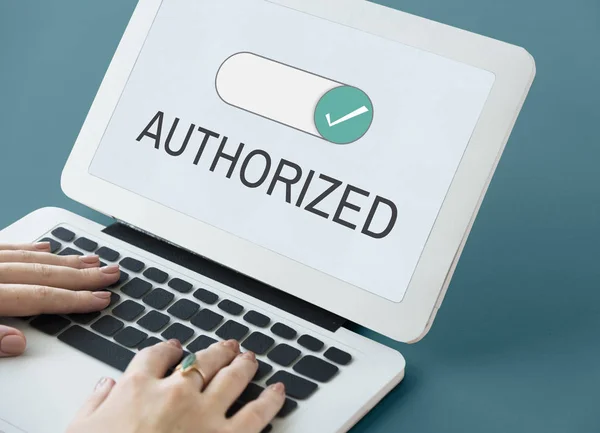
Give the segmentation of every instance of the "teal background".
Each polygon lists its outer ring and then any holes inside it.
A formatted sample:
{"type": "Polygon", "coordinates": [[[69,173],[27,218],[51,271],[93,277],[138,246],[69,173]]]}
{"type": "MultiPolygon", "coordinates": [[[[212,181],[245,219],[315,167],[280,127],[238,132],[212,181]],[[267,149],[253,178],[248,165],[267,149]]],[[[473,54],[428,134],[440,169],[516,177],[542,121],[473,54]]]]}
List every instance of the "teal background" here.
{"type": "MultiPolygon", "coordinates": [[[[408,347],[365,330],[361,332],[401,351],[409,362],[405,381],[354,428],[353,432],[457,433],[555,432],[600,432],[600,172],[598,168],[600,156],[600,2],[596,0],[428,0],[385,0],[385,5],[526,47],[537,58],[537,77],[492,183],[434,327],[424,340],[408,347]]],[[[106,224],[107,219],[66,198],[61,192],[58,177],[135,4],[135,0],[0,0],[0,226],[5,226],[37,208],[50,205],[62,207],[106,224]]]]}

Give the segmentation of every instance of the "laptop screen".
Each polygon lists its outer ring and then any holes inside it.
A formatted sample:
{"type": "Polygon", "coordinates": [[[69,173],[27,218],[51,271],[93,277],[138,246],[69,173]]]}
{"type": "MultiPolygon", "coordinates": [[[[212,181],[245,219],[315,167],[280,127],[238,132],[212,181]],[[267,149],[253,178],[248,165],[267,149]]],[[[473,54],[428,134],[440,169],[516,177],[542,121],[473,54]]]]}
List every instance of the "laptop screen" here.
{"type": "Polygon", "coordinates": [[[336,23],[262,0],[164,0],[89,168],[90,174],[396,303],[401,301],[495,79],[492,73],[336,23]]]}

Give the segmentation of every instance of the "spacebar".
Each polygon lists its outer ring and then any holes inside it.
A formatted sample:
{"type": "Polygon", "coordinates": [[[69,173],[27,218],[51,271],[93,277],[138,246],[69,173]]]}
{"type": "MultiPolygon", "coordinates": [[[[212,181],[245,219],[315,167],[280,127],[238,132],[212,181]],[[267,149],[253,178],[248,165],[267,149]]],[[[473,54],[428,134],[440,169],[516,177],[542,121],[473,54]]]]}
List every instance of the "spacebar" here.
{"type": "Polygon", "coordinates": [[[58,339],[94,358],[124,372],[134,355],[133,352],[83,328],[75,324],[58,336],[58,339]]]}

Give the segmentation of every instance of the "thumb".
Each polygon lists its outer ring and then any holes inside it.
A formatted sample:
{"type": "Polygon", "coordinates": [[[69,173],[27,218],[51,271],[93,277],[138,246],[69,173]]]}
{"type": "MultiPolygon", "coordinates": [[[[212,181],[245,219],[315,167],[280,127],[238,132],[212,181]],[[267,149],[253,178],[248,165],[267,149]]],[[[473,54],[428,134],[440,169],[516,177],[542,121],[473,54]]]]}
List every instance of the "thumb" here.
{"type": "Polygon", "coordinates": [[[23,333],[17,329],[2,325],[0,325],[0,358],[5,357],[9,357],[21,355],[24,351],[26,346],[26,339],[23,333]]]}
{"type": "Polygon", "coordinates": [[[95,412],[98,408],[106,399],[115,385],[115,381],[110,378],[104,377],[99,380],[91,396],[87,400],[76,415],[76,419],[80,419],[85,418],[89,416],[95,412]]]}

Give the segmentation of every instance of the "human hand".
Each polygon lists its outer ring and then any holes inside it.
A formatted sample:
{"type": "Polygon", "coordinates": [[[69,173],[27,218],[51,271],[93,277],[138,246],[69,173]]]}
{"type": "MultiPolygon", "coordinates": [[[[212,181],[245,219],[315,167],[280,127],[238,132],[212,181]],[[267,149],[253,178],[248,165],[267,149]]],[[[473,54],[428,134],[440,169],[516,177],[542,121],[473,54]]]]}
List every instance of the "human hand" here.
{"type": "MultiPolygon", "coordinates": [[[[112,265],[100,268],[99,257],[95,255],[85,256],[58,256],[50,253],[50,245],[47,241],[34,244],[14,245],[0,244],[0,316],[11,317],[28,316],[49,313],[59,314],[84,313],[101,310],[109,306],[111,293],[106,291],[94,291],[108,286],[118,281],[120,273],[118,265],[112,265]]],[[[0,325],[0,358],[19,355],[25,350],[26,342],[24,334],[15,328],[0,325]]]]}
{"type": "Polygon", "coordinates": [[[176,339],[143,349],[135,356],[118,383],[108,378],[101,379],[92,395],[80,410],[66,433],[140,433],[259,433],[268,425],[285,403],[284,385],[280,383],[269,386],[256,400],[246,405],[232,417],[227,418],[226,413],[254,376],[259,366],[252,352],[240,353],[238,341],[232,340],[219,342],[196,354],[197,363],[206,377],[206,384],[200,374],[194,370],[183,374],[177,371],[165,379],[165,374],[182,356],[181,344],[176,339]]]}

